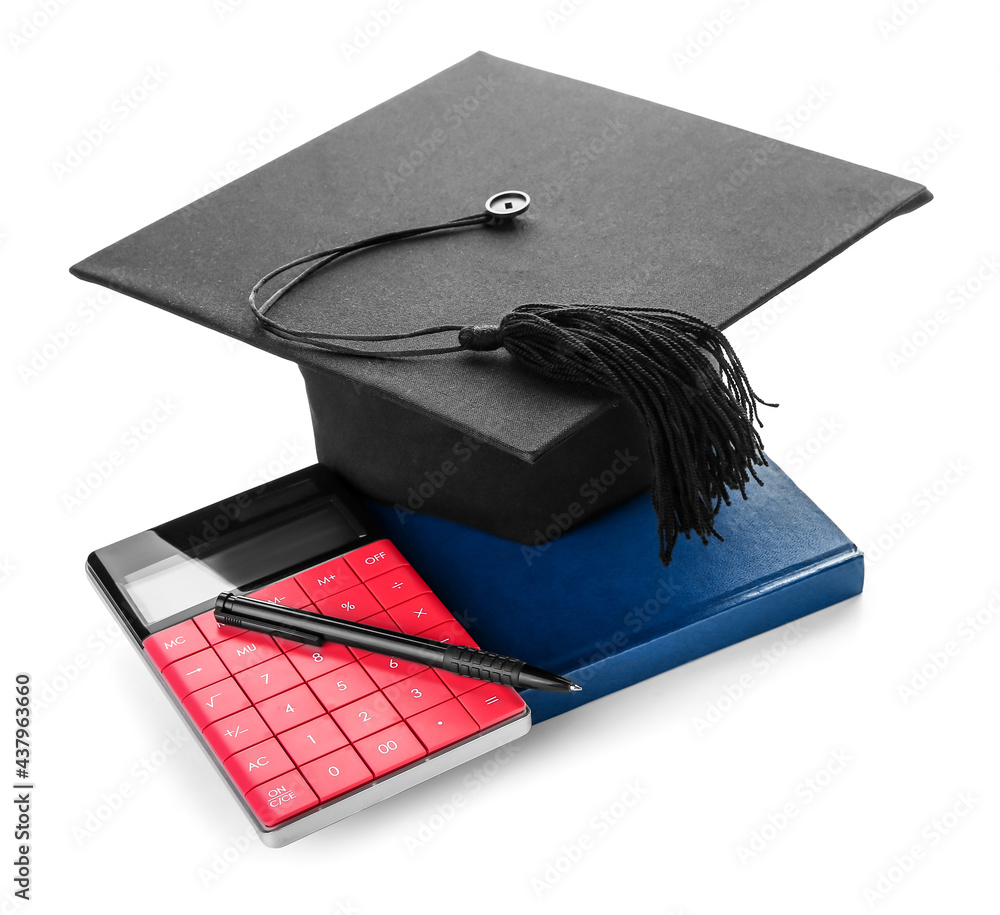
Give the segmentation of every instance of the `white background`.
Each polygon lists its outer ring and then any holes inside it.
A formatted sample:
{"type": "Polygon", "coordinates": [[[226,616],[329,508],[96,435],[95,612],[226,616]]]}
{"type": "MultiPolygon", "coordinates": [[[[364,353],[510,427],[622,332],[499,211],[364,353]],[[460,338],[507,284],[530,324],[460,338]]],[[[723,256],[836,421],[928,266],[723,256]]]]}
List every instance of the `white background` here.
{"type": "MultiPolygon", "coordinates": [[[[3,282],[4,506],[0,553],[4,621],[2,693],[13,710],[13,673],[34,676],[32,902],[17,907],[10,863],[0,867],[0,912],[66,913],[85,903],[105,911],[379,913],[480,909],[535,912],[625,911],[646,913],[995,911],[1000,788],[997,742],[997,444],[994,364],[997,341],[997,10],[987,2],[705,2],[681,4],[519,2],[489,5],[399,0],[366,48],[344,51],[385,3],[12,1],[0,17],[4,141],[0,247],[3,282]],[[782,405],[765,416],[766,450],[869,556],[863,596],[655,678],[535,728],[512,758],[483,779],[471,764],[280,851],[249,840],[245,820],[84,578],[88,551],[314,460],[306,401],[296,368],[119,295],[103,295],[67,275],[69,265],[210,190],[231,159],[245,172],[479,50],[643,97],[925,183],[937,199],[879,230],[730,331],[758,391],[782,405]],[[66,499],[112,450],[125,449],[125,461],[73,504],[66,499]],[[88,156],[69,155],[105,117],[113,126],[88,156]],[[132,447],[129,428],[144,421],[152,431],[132,447]],[[215,444],[228,436],[242,444],[223,455],[215,444]]],[[[0,804],[1,861],[13,861],[13,807],[0,804]]],[[[11,714],[2,758],[13,783],[11,714]]]]}

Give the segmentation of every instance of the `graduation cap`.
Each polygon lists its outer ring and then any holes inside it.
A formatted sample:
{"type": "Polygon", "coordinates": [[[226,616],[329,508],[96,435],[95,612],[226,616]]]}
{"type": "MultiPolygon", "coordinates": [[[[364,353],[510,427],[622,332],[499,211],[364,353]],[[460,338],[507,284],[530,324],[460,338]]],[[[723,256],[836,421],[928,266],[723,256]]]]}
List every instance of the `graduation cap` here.
{"type": "Polygon", "coordinates": [[[721,331],[885,221],[932,199],[919,184],[625,95],[479,53],[75,265],[73,274],[116,289],[298,363],[306,380],[319,458],[370,496],[405,511],[424,510],[524,543],[541,543],[648,487],[659,519],[661,560],[667,564],[677,535],[717,536],[712,521],[733,490],[742,494],[765,459],[758,431],[757,397],[721,331]]]}

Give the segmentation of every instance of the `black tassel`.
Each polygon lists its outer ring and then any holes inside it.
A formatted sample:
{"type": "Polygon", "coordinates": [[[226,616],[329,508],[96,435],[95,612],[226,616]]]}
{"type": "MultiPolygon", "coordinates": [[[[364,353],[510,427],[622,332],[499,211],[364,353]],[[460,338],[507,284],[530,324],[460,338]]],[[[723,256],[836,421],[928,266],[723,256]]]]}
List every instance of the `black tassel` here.
{"type": "Polygon", "coordinates": [[[774,406],[757,397],[732,346],[719,329],[693,316],[666,309],[550,304],[529,304],[516,307],[495,326],[467,326],[458,331],[460,348],[475,351],[503,348],[534,371],[557,381],[582,383],[608,390],[634,405],[646,425],[653,474],[651,498],[657,515],[661,563],[668,566],[679,534],[697,534],[706,545],[710,536],[722,540],[713,523],[723,503],[730,505],[730,490],[739,490],[744,500],[750,479],[762,484],[753,467],[767,465],[756,424],[762,426],[756,405],[774,406]]]}

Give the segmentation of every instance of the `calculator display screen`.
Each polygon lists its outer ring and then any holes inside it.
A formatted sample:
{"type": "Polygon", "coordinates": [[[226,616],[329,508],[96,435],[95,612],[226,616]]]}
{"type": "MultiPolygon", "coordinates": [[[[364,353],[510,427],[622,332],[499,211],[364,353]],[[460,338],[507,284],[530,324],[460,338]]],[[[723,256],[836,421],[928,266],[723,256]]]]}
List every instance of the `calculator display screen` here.
{"type": "Polygon", "coordinates": [[[205,595],[232,589],[235,585],[210,567],[209,563],[190,559],[177,554],[127,577],[122,584],[147,623],[157,622],[177,612],[178,608],[186,608],[196,605],[205,599],[205,595]]]}
{"type": "Polygon", "coordinates": [[[325,498],[266,513],[251,524],[225,525],[224,515],[202,516],[200,525],[170,525],[146,531],[120,544],[128,549],[112,557],[116,582],[146,624],[155,624],[182,611],[213,601],[221,591],[244,589],[321,555],[328,555],[355,543],[364,532],[358,523],[335,498],[325,498]]]}

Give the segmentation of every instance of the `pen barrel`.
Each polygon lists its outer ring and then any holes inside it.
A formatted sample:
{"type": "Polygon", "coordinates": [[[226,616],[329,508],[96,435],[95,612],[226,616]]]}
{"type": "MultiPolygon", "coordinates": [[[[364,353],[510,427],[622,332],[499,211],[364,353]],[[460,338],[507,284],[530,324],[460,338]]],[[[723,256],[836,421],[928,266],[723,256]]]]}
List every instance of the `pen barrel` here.
{"type": "Polygon", "coordinates": [[[215,619],[220,623],[268,633],[274,636],[315,645],[333,642],[444,670],[458,675],[500,684],[514,688],[565,691],[581,689],[570,680],[507,656],[467,646],[460,646],[355,622],[328,617],[315,612],[275,605],[229,592],[220,594],[216,600],[215,619]]]}
{"type": "Polygon", "coordinates": [[[440,642],[350,621],[335,619],[315,612],[275,605],[229,593],[219,595],[216,604],[215,617],[218,622],[239,626],[310,644],[336,643],[400,658],[429,666],[437,666],[447,646],[440,642]]]}
{"type": "Polygon", "coordinates": [[[451,645],[446,647],[440,668],[463,676],[471,677],[518,688],[520,684],[519,675],[526,663],[503,655],[467,647],[451,645]]]}

